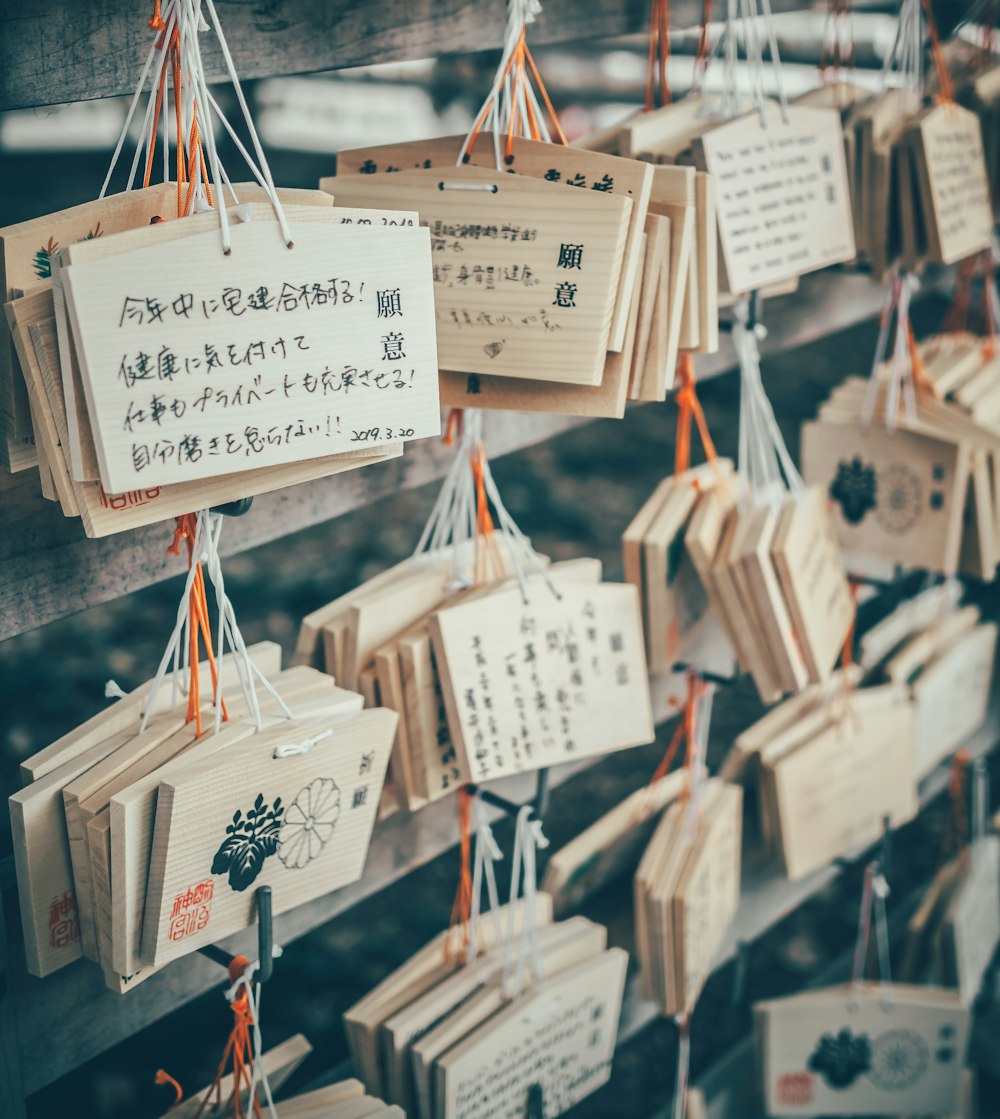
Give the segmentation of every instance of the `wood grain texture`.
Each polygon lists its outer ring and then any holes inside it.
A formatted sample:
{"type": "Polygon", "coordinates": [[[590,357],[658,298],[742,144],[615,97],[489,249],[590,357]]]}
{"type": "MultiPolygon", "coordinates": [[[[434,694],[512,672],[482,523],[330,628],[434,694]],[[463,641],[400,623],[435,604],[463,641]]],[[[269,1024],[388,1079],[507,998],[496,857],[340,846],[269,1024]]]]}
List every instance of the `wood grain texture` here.
{"type": "MultiPolygon", "coordinates": [[[[503,2],[483,4],[467,0],[412,0],[408,3],[370,4],[352,0],[229,0],[218,4],[219,16],[241,78],[320,71],[359,65],[431,57],[445,52],[496,49],[501,45],[505,10],[503,2]]],[[[84,5],[65,0],[28,0],[5,8],[0,18],[0,110],[132,93],[150,44],[147,11],[123,0],[102,0],[84,5]]],[[[595,0],[583,6],[567,0],[550,0],[531,32],[531,44],[613,36],[642,30],[649,16],[646,0],[595,0]]],[[[701,0],[678,0],[673,6],[674,26],[692,25],[700,18],[701,0]]],[[[214,41],[206,52],[206,76],[210,82],[221,80],[225,71],[214,41]]],[[[778,8],[799,7],[803,4],[780,0],[778,8]]]]}

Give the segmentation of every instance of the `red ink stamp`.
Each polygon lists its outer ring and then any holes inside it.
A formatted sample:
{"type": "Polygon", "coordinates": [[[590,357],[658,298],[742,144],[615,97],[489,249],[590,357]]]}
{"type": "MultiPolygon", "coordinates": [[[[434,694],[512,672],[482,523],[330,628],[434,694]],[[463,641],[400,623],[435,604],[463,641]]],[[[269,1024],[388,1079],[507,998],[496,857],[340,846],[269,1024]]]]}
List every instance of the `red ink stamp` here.
{"type": "Polygon", "coordinates": [[[214,891],[214,882],[208,879],[176,895],[171,915],[168,937],[172,941],[177,941],[194,934],[205,928],[210,918],[211,902],[214,891]]]}
{"type": "Polygon", "coordinates": [[[50,905],[48,922],[50,946],[57,949],[65,948],[79,940],[80,936],[77,909],[73,890],[68,890],[62,895],[52,899],[50,905]]]}
{"type": "Polygon", "coordinates": [[[100,503],[104,508],[118,511],[132,507],[144,505],[156,499],[160,494],[162,488],[156,487],[148,489],[131,491],[124,494],[107,494],[103,486],[99,486],[100,503]]]}
{"type": "Polygon", "coordinates": [[[780,1103],[787,1105],[807,1105],[811,1103],[814,1097],[815,1089],[815,1077],[809,1072],[788,1073],[778,1078],[777,1096],[780,1103]]]}

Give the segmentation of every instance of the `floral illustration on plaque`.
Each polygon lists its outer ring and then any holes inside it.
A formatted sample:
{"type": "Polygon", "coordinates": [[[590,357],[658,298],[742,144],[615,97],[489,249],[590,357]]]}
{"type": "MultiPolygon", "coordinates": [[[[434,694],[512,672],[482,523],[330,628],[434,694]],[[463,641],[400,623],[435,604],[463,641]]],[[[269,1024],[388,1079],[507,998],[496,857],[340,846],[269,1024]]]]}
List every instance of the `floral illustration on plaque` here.
{"type": "Polygon", "coordinates": [[[276,853],[285,810],[279,797],[275,798],[273,807],[264,802],[263,794],[258,794],[253,805],[244,818],[241,810],[235,811],[232,821],[226,828],[227,835],[214,856],[211,872],[217,875],[227,874],[232,890],[243,891],[255,881],[268,857],[276,853]]]}
{"type": "Polygon", "coordinates": [[[930,1063],[930,1054],[926,1043],[917,1032],[907,1029],[893,1029],[879,1036],[873,1045],[872,1064],[869,1077],[876,1086],[885,1090],[893,1091],[905,1089],[916,1083],[926,1072],[930,1063]]]}
{"type": "Polygon", "coordinates": [[[830,1088],[846,1089],[871,1068],[871,1044],[868,1036],[863,1034],[856,1037],[847,1029],[842,1029],[835,1035],[823,1034],[808,1062],[809,1071],[818,1073],[830,1088]]]}
{"type": "Polygon", "coordinates": [[[341,810],[341,796],[339,786],[332,778],[316,778],[301,790],[285,813],[278,848],[278,857],[287,869],[301,869],[319,855],[332,835],[341,810]]]}
{"type": "Polygon", "coordinates": [[[837,472],[830,489],[830,497],[840,505],[845,520],[852,525],[857,525],[863,520],[866,514],[877,505],[877,476],[873,466],[864,464],[859,456],[855,456],[850,461],[842,460],[837,467],[837,472]]]}

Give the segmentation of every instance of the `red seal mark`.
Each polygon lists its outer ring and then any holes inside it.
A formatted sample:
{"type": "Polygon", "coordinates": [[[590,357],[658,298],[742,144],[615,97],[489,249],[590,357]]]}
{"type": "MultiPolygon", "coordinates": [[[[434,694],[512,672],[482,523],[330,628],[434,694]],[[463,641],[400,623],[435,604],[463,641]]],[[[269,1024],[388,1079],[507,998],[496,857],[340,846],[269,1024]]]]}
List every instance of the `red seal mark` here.
{"type": "Polygon", "coordinates": [[[78,916],[74,893],[70,889],[50,901],[48,924],[50,947],[57,949],[62,949],[78,942],[80,938],[78,916]]]}
{"type": "Polygon", "coordinates": [[[815,1077],[810,1072],[802,1072],[785,1074],[778,1079],[777,1090],[778,1101],[784,1105],[808,1105],[813,1101],[815,1090],[815,1077]]]}
{"type": "Polygon", "coordinates": [[[208,879],[176,895],[171,914],[168,935],[171,941],[181,940],[198,932],[205,928],[210,918],[211,902],[214,891],[214,882],[208,879]]]}

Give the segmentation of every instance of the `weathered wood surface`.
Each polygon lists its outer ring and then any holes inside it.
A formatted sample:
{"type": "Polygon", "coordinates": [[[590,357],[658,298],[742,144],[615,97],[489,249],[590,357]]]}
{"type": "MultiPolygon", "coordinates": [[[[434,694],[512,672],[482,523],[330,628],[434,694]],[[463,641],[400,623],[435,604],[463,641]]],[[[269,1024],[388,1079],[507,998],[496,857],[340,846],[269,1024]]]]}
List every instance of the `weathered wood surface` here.
{"type": "MultiPolygon", "coordinates": [[[[180,573],[185,561],[165,553],[172,532],[163,523],[99,540],[86,539],[80,521],[64,518],[57,506],[41,499],[35,470],[12,476],[0,474],[0,501],[4,510],[6,530],[0,540],[0,640],[180,573]]],[[[454,452],[432,439],[408,447],[403,458],[259,497],[248,515],[225,526],[222,552],[234,554],[354,510],[397,490],[415,487],[442,476],[454,452]]],[[[803,344],[878,314],[883,289],[869,277],[845,272],[823,272],[804,278],[798,293],[768,302],[762,315],[769,332],[761,347],[765,357],[803,344]]],[[[486,441],[490,455],[497,457],[551,437],[583,422],[569,417],[537,414],[493,412],[486,414],[486,441]]],[[[699,375],[711,376],[732,368],[735,358],[730,339],[723,337],[720,353],[698,360],[699,375]]]]}
{"type": "MultiPolygon", "coordinates": [[[[501,45],[506,6],[504,0],[409,0],[405,3],[373,3],[360,0],[227,0],[216,7],[241,78],[295,74],[435,56],[443,53],[488,50],[501,45]]],[[[0,111],[132,93],[148,51],[151,33],[147,25],[153,0],[21,0],[0,6],[0,111]]],[[[531,44],[602,38],[643,31],[648,19],[648,0],[546,0],[543,12],[531,30],[531,44]]],[[[670,8],[674,28],[694,26],[701,17],[702,0],[674,0],[670,8]]],[[[221,80],[225,72],[218,50],[206,43],[206,70],[209,81],[221,80]]],[[[802,0],[772,0],[775,11],[808,7],[802,0]]]]}

